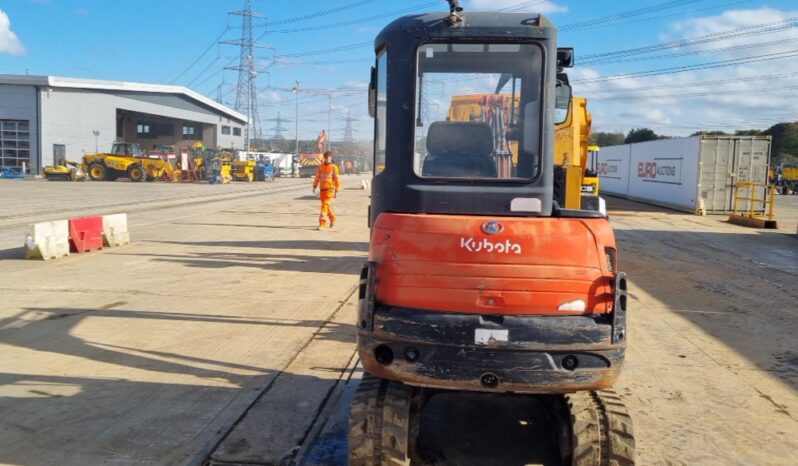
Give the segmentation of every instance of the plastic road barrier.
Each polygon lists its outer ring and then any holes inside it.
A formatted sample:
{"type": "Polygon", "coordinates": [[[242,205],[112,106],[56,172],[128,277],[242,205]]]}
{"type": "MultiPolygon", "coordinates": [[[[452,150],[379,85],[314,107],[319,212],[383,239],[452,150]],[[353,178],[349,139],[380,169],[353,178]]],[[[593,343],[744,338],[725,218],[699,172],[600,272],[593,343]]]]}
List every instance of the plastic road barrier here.
{"type": "Polygon", "coordinates": [[[109,247],[120,246],[130,243],[130,237],[127,222],[127,213],[122,213],[120,214],[106,215],[102,217],[102,229],[103,245],[109,247]]]}
{"type": "Polygon", "coordinates": [[[102,249],[103,245],[103,238],[102,234],[103,228],[103,218],[98,216],[96,217],[89,217],[69,219],[69,240],[71,247],[71,251],[79,253],[102,249]]]}
{"type": "Polygon", "coordinates": [[[32,224],[30,234],[26,236],[25,245],[25,259],[41,259],[45,260],[54,259],[69,255],[70,250],[69,239],[69,229],[67,220],[58,220],[32,224]]]}

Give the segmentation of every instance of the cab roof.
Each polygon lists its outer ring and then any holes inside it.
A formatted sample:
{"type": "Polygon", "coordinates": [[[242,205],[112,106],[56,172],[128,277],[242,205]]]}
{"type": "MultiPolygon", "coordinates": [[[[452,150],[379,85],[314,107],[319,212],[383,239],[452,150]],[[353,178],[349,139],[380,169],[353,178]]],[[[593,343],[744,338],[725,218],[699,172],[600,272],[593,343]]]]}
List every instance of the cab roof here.
{"type": "Polygon", "coordinates": [[[533,38],[544,39],[556,37],[556,27],[543,15],[531,13],[466,12],[461,13],[463,21],[451,24],[448,13],[427,13],[400,17],[385,27],[377,37],[375,41],[375,50],[379,50],[389,42],[389,38],[397,33],[406,36],[410,35],[418,39],[431,38],[478,38],[482,37],[516,39],[533,38]]]}

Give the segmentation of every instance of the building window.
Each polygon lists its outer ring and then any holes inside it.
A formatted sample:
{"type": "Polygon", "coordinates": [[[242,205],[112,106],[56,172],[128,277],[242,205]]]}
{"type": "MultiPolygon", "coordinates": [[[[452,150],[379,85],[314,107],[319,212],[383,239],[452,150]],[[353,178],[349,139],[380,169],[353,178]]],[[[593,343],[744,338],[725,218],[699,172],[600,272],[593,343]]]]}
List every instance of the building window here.
{"type": "Polygon", "coordinates": [[[23,163],[30,168],[30,122],[27,120],[0,120],[0,166],[7,167],[22,168],[23,163]]]}
{"type": "Polygon", "coordinates": [[[182,139],[187,140],[202,140],[202,128],[198,125],[192,125],[184,124],[182,128],[182,139]]]}
{"type": "Polygon", "coordinates": [[[233,135],[236,136],[240,136],[242,135],[242,131],[241,128],[233,128],[233,135]]]}
{"type": "Polygon", "coordinates": [[[140,138],[156,138],[155,129],[155,124],[148,122],[137,122],[137,136],[140,138]]]}
{"type": "Polygon", "coordinates": [[[224,135],[230,135],[231,133],[231,127],[227,126],[222,126],[221,129],[221,133],[224,135]]]}

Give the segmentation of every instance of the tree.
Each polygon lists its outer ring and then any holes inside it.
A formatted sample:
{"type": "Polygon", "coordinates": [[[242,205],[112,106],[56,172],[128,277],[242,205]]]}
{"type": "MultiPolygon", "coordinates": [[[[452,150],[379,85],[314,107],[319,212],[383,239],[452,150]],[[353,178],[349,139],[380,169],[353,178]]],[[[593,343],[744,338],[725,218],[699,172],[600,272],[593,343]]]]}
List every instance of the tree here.
{"type": "Polygon", "coordinates": [[[779,163],[785,160],[790,160],[798,157],[798,122],[780,123],[772,126],[763,132],[764,135],[768,135],[772,137],[771,151],[773,164],[779,163]]]}
{"type": "Polygon", "coordinates": [[[604,147],[623,144],[625,137],[622,132],[591,132],[589,142],[592,145],[597,145],[600,147],[604,147]]]}
{"type": "Polygon", "coordinates": [[[699,136],[703,135],[714,136],[722,136],[729,135],[729,134],[725,132],[720,130],[716,130],[706,131],[700,130],[702,131],[697,131],[693,132],[690,136],[699,136]]]}
{"type": "Polygon", "coordinates": [[[736,130],[734,134],[738,136],[758,136],[763,134],[763,130],[753,129],[750,129],[746,130],[736,130]]]}
{"type": "Polygon", "coordinates": [[[624,141],[626,143],[632,143],[648,141],[668,138],[668,136],[664,136],[658,135],[652,130],[648,128],[635,128],[630,130],[626,137],[624,141]]]}

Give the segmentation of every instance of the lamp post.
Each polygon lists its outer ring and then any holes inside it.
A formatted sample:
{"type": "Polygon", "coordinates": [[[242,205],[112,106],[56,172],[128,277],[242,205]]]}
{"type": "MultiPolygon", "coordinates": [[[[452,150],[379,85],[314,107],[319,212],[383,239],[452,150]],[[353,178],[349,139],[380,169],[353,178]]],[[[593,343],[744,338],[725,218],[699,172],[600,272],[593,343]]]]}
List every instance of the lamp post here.
{"type": "Polygon", "coordinates": [[[92,132],[95,137],[95,153],[97,153],[99,152],[98,147],[98,138],[100,134],[100,131],[95,129],[92,132]]]}
{"type": "Polygon", "coordinates": [[[291,90],[296,93],[296,118],[295,122],[296,142],[296,152],[295,157],[292,158],[292,175],[296,177],[296,162],[299,158],[300,150],[299,143],[300,139],[299,130],[300,100],[300,85],[299,80],[295,81],[295,87],[291,90]]]}
{"type": "Polygon", "coordinates": [[[332,95],[328,93],[328,119],[326,143],[326,148],[328,151],[331,150],[331,134],[330,136],[331,128],[331,119],[333,107],[332,102],[332,95]]]}

